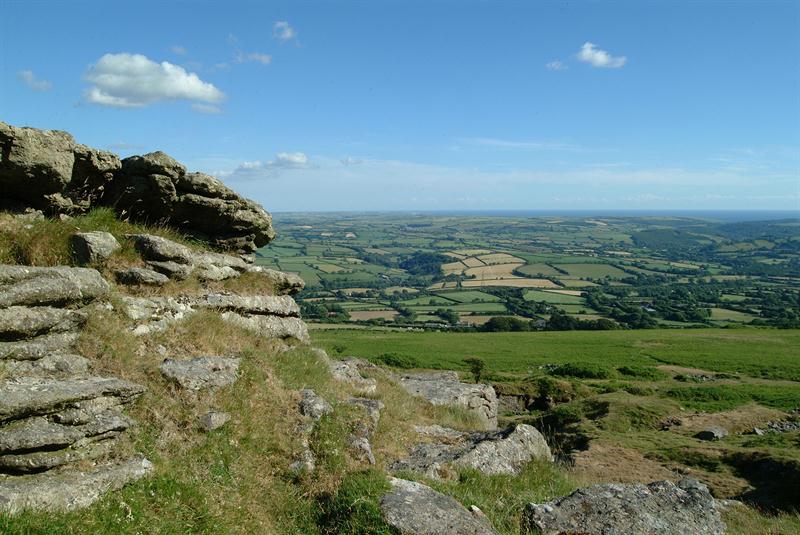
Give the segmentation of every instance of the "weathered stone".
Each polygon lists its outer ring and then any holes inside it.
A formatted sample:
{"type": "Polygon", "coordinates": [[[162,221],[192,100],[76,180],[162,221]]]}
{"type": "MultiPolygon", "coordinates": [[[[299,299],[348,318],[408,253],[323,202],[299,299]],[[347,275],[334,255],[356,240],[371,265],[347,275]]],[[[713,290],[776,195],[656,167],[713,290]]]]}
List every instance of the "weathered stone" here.
{"type": "Polygon", "coordinates": [[[237,277],[239,276],[239,272],[232,268],[227,266],[219,267],[212,265],[208,265],[204,266],[197,266],[194,273],[200,281],[221,281],[237,277]]]}
{"type": "Polygon", "coordinates": [[[345,383],[349,383],[355,387],[360,392],[364,394],[373,394],[377,388],[377,382],[370,377],[366,377],[362,376],[358,368],[357,359],[352,358],[341,360],[334,360],[329,358],[325,355],[326,361],[330,369],[334,379],[345,383]]]}
{"type": "Polygon", "coordinates": [[[79,332],[62,332],[60,333],[52,333],[41,335],[30,340],[24,340],[9,342],[0,342],[0,359],[33,360],[41,359],[51,354],[62,353],[68,351],[78,338],[79,332]]]}
{"type": "Polygon", "coordinates": [[[219,411],[211,411],[200,416],[199,423],[202,429],[207,432],[215,430],[223,426],[231,419],[231,415],[227,412],[219,411]]]}
{"type": "Polygon", "coordinates": [[[114,272],[116,278],[119,283],[127,285],[142,285],[161,286],[169,282],[169,277],[150,269],[133,267],[129,268],[119,269],[114,272]]]}
{"type": "Polygon", "coordinates": [[[377,428],[380,418],[381,412],[386,406],[379,400],[356,397],[351,397],[346,401],[350,404],[364,409],[369,419],[366,423],[362,423],[357,426],[356,435],[366,437],[371,436],[377,428]]]}
{"type": "Polygon", "coordinates": [[[435,438],[441,442],[452,442],[463,438],[466,433],[435,424],[433,425],[414,426],[414,431],[419,434],[435,438]]]}
{"type": "Polygon", "coordinates": [[[497,535],[496,531],[491,527],[485,519],[477,518],[453,498],[442,494],[420,483],[394,478],[390,478],[392,490],[382,497],[380,505],[384,520],[403,534],[414,535],[435,535],[448,534],[471,535],[497,535]]]}
{"type": "Polygon", "coordinates": [[[133,329],[133,335],[140,336],[165,330],[172,323],[180,320],[193,313],[192,300],[185,297],[153,297],[149,298],[141,297],[122,296],[123,312],[131,319],[138,322],[147,321],[147,323],[138,325],[133,329]]]}
{"type": "Polygon", "coordinates": [[[235,312],[228,311],[220,315],[224,320],[250,331],[260,336],[271,338],[287,339],[292,338],[297,340],[302,343],[310,343],[307,325],[299,318],[258,315],[248,316],[244,316],[235,312]]]}
{"type": "Polygon", "coordinates": [[[64,304],[88,301],[106,295],[110,287],[97,270],[86,268],[74,268],[62,266],[54,267],[40,267],[9,265],[0,265],[0,307],[7,307],[15,305],[41,305],[64,304]]]}
{"type": "Polygon", "coordinates": [[[0,360],[0,369],[9,377],[54,377],[52,378],[86,375],[88,371],[88,360],[78,355],[66,354],[50,354],[36,360],[0,360]]]}
{"type": "Polygon", "coordinates": [[[0,383],[0,423],[29,416],[47,414],[68,408],[74,403],[101,397],[118,398],[119,402],[128,403],[145,391],[144,387],[124,380],[113,378],[94,377],[63,379],[31,378],[24,377],[0,383]]]}
{"type": "Polygon", "coordinates": [[[79,262],[84,263],[95,263],[102,262],[110,258],[112,254],[121,248],[121,246],[114,236],[107,232],[99,231],[75,233],[71,238],[71,242],[73,253],[79,262]]]}
{"type": "Polygon", "coordinates": [[[424,398],[434,405],[452,405],[462,407],[475,414],[483,423],[487,429],[495,429],[497,425],[497,398],[494,390],[490,385],[466,383],[459,382],[453,372],[445,373],[417,374],[406,374],[400,378],[400,385],[411,394],[424,398]]]}
{"type": "Polygon", "coordinates": [[[34,337],[52,332],[66,332],[78,330],[87,320],[86,314],[76,311],[45,306],[32,308],[19,306],[0,309],[0,340],[16,340],[34,337]]]}
{"type": "Polygon", "coordinates": [[[126,234],[125,237],[134,241],[135,247],[143,256],[146,260],[157,261],[170,261],[182,264],[191,264],[195,253],[187,247],[162,237],[148,234],[126,234]]]}
{"type": "Polygon", "coordinates": [[[185,360],[180,360],[165,359],[160,368],[164,376],[175,381],[182,387],[189,390],[224,387],[234,383],[238,377],[238,369],[241,359],[215,356],[201,357],[185,360]]]}
{"type": "Polygon", "coordinates": [[[679,533],[683,535],[722,535],[726,528],[715,506],[715,501],[705,486],[693,480],[685,479],[676,485],[665,480],[647,484],[612,484],[596,485],[580,489],[568,496],[545,504],[529,504],[524,511],[522,521],[523,532],[545,535],[557,535],[569,533],[578,533],[586,535],[671,535],[679,533]]]}
{"type": "Polygon", "coordinates": [[[274,289],[275,293],[286,295],[294,295],[300,292],[305,287],[305,282],[297,275],[293,273],[287,273],[262,267],[262,266],[248,266],[248,272],[252,272],[259,273],[269,279],[274,289]]]}
{"type": "Polygon", "coordinates": [[[726,429],[719,426],[712,426],[698,433],[694,436],[700,440],[709,441],[715,441],[720,440],[724,438],[728,435],[728,431],[726,429]]]}
{"type": "Polygon", "coordinates": [[[395,462],[391,467],[393,471],[411,470],[435,479],[445,479],[454,475],[453,468],[471,468],[488,475],[517,475],[525,465],[534,459],[552,462],[553,456],[543,436],[534,428],[526,424],[520,424],[505,430],[485,433],[461,433],[451,430],[444,437],[444,442],[429,444],[419,444],[413,448],[409,458],[395,462]]]}
{"type": "Polygon", "coordinates": [[[197,266],[203,268],[203,267],[212,266],[220,268],[230,268],[235,270],[238,272],[245,272],[250,266],[238,256],[235,256],[226,254],[209,252],[202,253],[199,253],[194,256],[192,262],[197,266]]]}
{"type": "Polygon", "coordinates": [[[114,439],[120,433],[110,432],[102,436],[83,439],[76,443],[65,448],[54,450],[45,449],[18,454],[8,453],[0,456],[0,470],[9,473],[23,473],[40,472],[80,461],[95,459],[109,455],[115,445],[114,439]]]}
{"type": "Polygon", "coordinates": [[[72,136],[65,132],[13,126],[0,122],[0,179],[0,198],[4,201],[22,201],[27,205],[53,213],[63,212],[85,212],[93,205],[120,166],[120,160],[113,154],[76,144],[72,136]]]}
{"type": "Polygon", "coordinates": [[[371,465],[376,465],[376,460],[372,451],[371,445],[367,437],[354,434],[349,436],[348,443],[353,453],[353,457],[358,461],[367,462],[371,465]]]}
{"type": "Polygon", "coordinates": [[[163,175],[174,179],[178,178],[186,173],[186,168],[174,159],[162,151],[156,151],[140,156],[132,156],[122,160],[122,169],[125,174],[132,175],[163,175]]]}
{"type": "Polygon", "coordinates": [[[305,389],[301,391],[301,399],[298,405],[300,413],[313,419],[314,420],[319,420],[323,415],[333,412],[333,407],[323,398],[310,389],[305,389]]]}
{"type": "Polygon", "coordinates": [[[149,261],[145,263],[151,268],[163,274],[172,279],[179,280],[184,280],[188,278],[196,267],[188,264],[182,264],[172,261],[149,261]]]}
{"type": "Polygon", "coordinates": [[[70,471],[50,472],[20,477],[0,477],[0,511],[9,514],[17,514],[27,509],[54,511],[72,510],[89,506],[110,491],[119,489],[130,482],[140,479],[153,470],[152,464],[144,458],[139,456],[125,461],[108,463],[81,471],[70,471]]]}
{"type": "Polygon", "coordinates": [[[230,294],[207,294],[196,301],[197,306],[205,308],[212,308],[250,314],[262,314],[286,317],[299,317],[300,309],[296,302],[290,296],[242,296],[230,294]]]}

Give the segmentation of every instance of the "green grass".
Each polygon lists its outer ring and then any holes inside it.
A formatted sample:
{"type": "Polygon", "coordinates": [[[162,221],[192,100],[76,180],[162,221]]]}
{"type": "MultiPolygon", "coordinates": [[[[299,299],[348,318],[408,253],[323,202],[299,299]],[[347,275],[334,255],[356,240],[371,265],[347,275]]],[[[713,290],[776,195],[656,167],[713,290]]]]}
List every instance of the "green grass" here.
{"type": "Polygon", "coordinates": [[[524,298],[529,301],[533,301],[557,304],[584,304],[584,298],[577,296],[537,290],[530,290],[524,294],[524,298]]]}
{"type": "Polygon", "coordinates": [[[748,384],[736,384],[734,385],[722,385],[673,388],[665,392],[668,396],[680,401],[687,408],[712,412],[732,409],[753,401],[768,407],[786,410],[790,410],[800,406],[800,384],[795,385],[787,384],[778,385],[748,384]]]}
{"type": "Polygon", "coordinates": [[[499,297],[481,291],[463,290],[465,291],[445,292],[438,292],[437,295],[447,299],[461,303],[484,302],[497,302],[501,300],[499,297]]]}
{"type": "Polygon", "coordinates": [[[617,366],[667,364],[696,367],[718,372],[740,373],[756,377],[800,381],[800,330],[743,329],[739,330],[700,329],[686,330],[653,330],[632,331],[497,333],[383,332],[331,330],[314,332],[314,342],[327,349],[337,345],[344,347],[347,353],[366,357],[388,352],[417,357],[425,368],[465,370],[462,360],[465,356],[476,356],[485,360],[490,371],[523,373],[538,365],[568,363],[578,359],[585,362],[609,363],[617,366]]]}
{"type": "Polygon", "coordinates": [[[573,263],[566,264],[553,264],[558,268],[569,273],[569,275],[582,278],[596,279],[606,277],[622,277],[626,274],[620,269],[608,264],[573,263]]]}

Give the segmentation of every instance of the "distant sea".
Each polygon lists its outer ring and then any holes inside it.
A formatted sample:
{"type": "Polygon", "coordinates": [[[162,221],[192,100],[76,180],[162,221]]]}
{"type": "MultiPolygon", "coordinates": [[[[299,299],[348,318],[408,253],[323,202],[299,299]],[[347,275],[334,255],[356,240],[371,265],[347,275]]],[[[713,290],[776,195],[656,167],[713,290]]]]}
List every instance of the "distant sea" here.
{"type": "MultiPolygon", "coordinates": [[[[681,217],[730,222],[759,221],[795,219],[800,218],[800,210],[646,210],[602,209],[600,210],[439,210],[377,211],[321,212],[308,212],[320,215],[354,215],[383,214],[400,215],[404,214],[424,216],[442,216],[525,217],[575,217],[579,218],[596,217],[681,217]]],[[[285,215],[296,214],[300,212],[281,212],[274,215],[285,215]]]]}

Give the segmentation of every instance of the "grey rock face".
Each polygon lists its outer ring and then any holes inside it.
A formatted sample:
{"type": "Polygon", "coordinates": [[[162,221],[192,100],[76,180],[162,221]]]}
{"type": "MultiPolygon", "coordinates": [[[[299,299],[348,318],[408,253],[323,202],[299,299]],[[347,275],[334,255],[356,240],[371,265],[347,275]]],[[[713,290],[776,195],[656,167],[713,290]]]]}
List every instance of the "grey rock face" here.
{"type": "Polygon", "coordinates": [[[142,386],[116,378],[87,377],[67,379],[20,378],[0,383],[0,424],[30,416],[56,413],[67,407],[79,406],[80,402],[102,398],[113,399],[118,405],[128,403],[146,391],[142,386]]]}
{"type": "Polygon", "coordinates": [[[204,414],[199,418],[199,424],[204,431],[209,432],[217,429],[223,426],[231,419],[231,415],[229,413],[221,411],[211,411],[204,414]]]}
{"type": "Polygon", "coordinates": [[[10,514],[17,514],[26,509],[56,511],[64,511],[73,510],[89,506],[109,491],[118,490],[128,483],[140,479],[154,470],[152,464],[143,457],[139,456],[123,461],[117,461],[99,465],[83,471],[55,471],[19,477],[0,477],[0,511],[10,514]]]}
{"type": "Polygon", "coordinates": [[[19,306],[12,306],[0,310],[0,340],[17,340],[25,338],[32,338],[42,334],[74,331],[82,327],[88,317],[82,312],[45,306],[32,308],[19,306]]]}
{"type": "Polygon", "coordinates": [[[526,424],[520,424],[502,431],[483,433],[462,433],[444,428],[434,429],[436,438],[441,442],[426,444],[419,444],[413,448],[409,458],[395,462],[391,467],[393,471],[409,470],[421,473],[435,479],[443,479],[453,475],[452,468],[472,468],[488,475],[497,475],[502,474],[517,475],[525,465],[534,459],[552,462],[553,456],[545,439],[535,428],[526,424]]]}
{"type": "Polygon", "coordinates": [[[715,441],[720,440],[724,438],[728,435],[728,431],[726,429],[719,426],[712,426],[696,434],[695,437],[701,440],[708,441],[715,441]]]}
{"type": "Polygon", "coordinates": [[[422,484],[393,477],[390,481],[392,488],[390,492],[382,497],[380,505],[384,520],[404,534],[413,535],[435,535],[448,534],[471,535],[497,535],[496,531],[490,526],[486,520],[475,516],[454,499],[444,495],[422,484]]]}
{"type": "Polygon", "coordinates": [[[77,233],[71,237],[71,244],[73,252],[80,263],[98,263],[107,260],[115,251],[119,250],[121,246],[114,236],[108,232],[96,231],[91,232],[77,233]]]}
{"type": "Polygon", "coordinates": [[[189,390],[195,390],[224,387],[234,383],[238,377],[238,369],[241,359],[215,356],[201,357],[185,360],[179,360],[165,359],[160,368],[164,376],[175,381],[182,387],[189,390]]]}
{"type": "Polygon", "coordinates": [[[117,282],[127,285],[140,285],[161,286],[169,282],[169,277],[150,269],[142,268],[127,268],[114,271],[117,282]]]}
{"type": "Polygon", "coordinates": [[[11,378],[23,377],[60,378],[87,375],[88,371],[88,360],[78,355],[55,353],[57,354],[48,354],[36,360],[18,360],[12,359],[0,360],[0,371],[4,372],[11,378]]]}
{"type": "Polygon", "coordinates": [[[75,303],[91,300],[106,295],[109,290],[109,285],[96,270],[85,268],[74,268],[62,266],[54,267],[39,267],[8,265],[0,265],[0,307],[8,307],[16,305],[51,305],[75,303]]]}
{"type": "Polygon", "coordinates": [[[283,295],[294,295],[301,291],[305,285],[304,281],[296,274],[283,272],[258,266],[248,266],[248,272],[254,272],[259,273],[266,277],[272,282],[275,293],[283,295]]]}
{"type": "Polygon", "coordinates": [[[234,312],[229,311],[223,313],[221,316],[224,320],[250,331],[256,334],[267,338],[294,339],[306,344],[310,342],[310,338],[306,324],[299,318],[262,315],[245,316],[234,312]]]}
{"type": "Polygon", "coordinates": [[[134,241],[135,246],[146,260],[161,261],[170,261],[182,264],[191,264],[195,254],[192,250],[185,246],[162,237],[148,234],[127,234],[125,237],[134,241]]]}
{"type": "Polygon", "coordinates": [[[490,385],[465,383],[459,382],[457,376],[450,372],[443,373],[417,374],[407,374],[400,377],[400,384],[407,391],[412,394],[423,398],[435,405],[449,405],[460,406],[477,415],[487,429],[495,429],[497,425],[497,415],[498,401],[494,390],[490,385]]]}
{"type": "Polygon", "coordinates": [[[296,302],[290,296],[244,296],[220,294],[208,294],[197,300],[197,305],[206,308],[212,308],[250,314],[262,314],[285,317],[299,317],[300,309],[296,302]]]}
{"type": "Polygon", "coordinates": [[[320,349],[314,349],[328,365],[332,375],[335,380],[351,384],[360,392],[364,394],[370,394],[375,392],[378,384],[374,378],[366,378],[361,375],[358,364],[359,359],[351,358],[340,360],[330,359],[324,351],[320,349]]]}
{"type": "Polygon", "coordinates": [[[0,342],[0,359],[19,360],[23,361],[41,359],[52,354],[60,354],[68,351],[80,335],[76,332],[65,332],[61,333],[52,333],[41,335],[29,340],[21,340],[9,342],[0,342]]]}
{"type": "Polygon", "coordinates": [[[298,409],[302,415],[307,416],[315,420],[319,420],[324,415],[333,412],[333,407],[323,398],[310,389],[305,389],[301,391],[301,399],[298,405],[298,409]]]}
{"type": "Polygon", "coordinates": [[[224,249],[251,251],[266,244],[274,238],[270,215],[258,204],[240,196],[225,186],[216,178],[200,173],[187,173],[185,167],[161,151],[140,156],[136,156],[122,160],[122,169],[117,174],[103,201],[135,219],[166,222],[224,249]]]}
{"type": "Polygon", "coordinates": [[[523,514],[522,524],[523,532],[546,535],[555,535],[567,533],[579,533],[587,535],[672,535],[678,533],[685,535],[722,535],[726,528],[715,505],[715,501],[705,486],[693,480],[685,479],[676,485],[665,480],[646,485],[640,484],[629,485],[615,484],[596,485],[577,490],[569,496],[544,504],[529,504],[523,514]]]}
{"type": "Polygon", "coordinates": [[[0,154],[4,155],[0,163],[0,197],[5,201],[18,200],[27,205],[53,213],[84,212],[93,204],[120,165],[119,159],[113,154],[76,144],[72,136],[65,132],[16,127],[0,122],[0,154]]]}

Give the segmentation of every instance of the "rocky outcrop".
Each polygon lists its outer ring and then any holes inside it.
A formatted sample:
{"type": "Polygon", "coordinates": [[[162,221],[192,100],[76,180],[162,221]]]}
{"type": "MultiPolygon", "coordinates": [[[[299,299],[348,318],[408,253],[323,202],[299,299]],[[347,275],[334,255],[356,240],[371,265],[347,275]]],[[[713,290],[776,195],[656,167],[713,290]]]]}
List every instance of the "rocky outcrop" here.
{"type": "Polygon", "coordinates": [[[233,384],[238,378],[238,370],[241,359],[216,356],[208,356],[182,360],[165,359],[160,367],[162,374],[167,378],[172,380],[185,389],[195,391],[204,389],[224,387],[233,384]]]}
{"type": "Polygon", "coordinates": [[[120,213],[140,221],[163,222],[203,239],[222,249],[251,251],[266,244],[275,237],[270,215],[257,203],[243,198],[211,176],[200,173],[187,173],[185,167],[163,152],[155,152],[140,156],[134,156],[121,161],[121,170],[116,174],[104,200],[120,213]]]}
{"type": "Polygon", "coordinates": [[[97,206],[112,206],[122,217],[144,222],[168,224],[222,249],[240,251],[252,251],[275,238],[270,215],[258,204],[240,196],[210,175],[187,172],[185,167],[161,151],[122,160],[112,153],[80,145],[67,132],[14,127],[0,121],[0,198],[5,204],[14,202],[50,213],[81,213],[97,206]]]}
{"type": "Polygon", "coordinates": [[[70,134],[60,131],[16,127],[0,122],[0,199],[5,202],[16,201],[52,214],[84,212],[97,204],[121,167],[120,159],[114,154],[77,144],[70,134]]]}
{"type": "Polygon", "coordinates": [[[502,431],[485,433],[461,433],[447,428],[429,429],[422,429],[425,434],[434,438],[436,442],[419,444],[412,449],[409,458],[395,462],[390,468],[394,471],[411,470],[435,479],[445,479],[455,475],[453,468],[471,468],[488,475],[517,475],[526,464],[535,459],[552,462],[553,456],[545,439],[535,428],[526,424],[520,424],[502,431]]]}
{"type": "Polygon", "coordinates": [[[448,534],[471,535],[497,535],[497,533],[482,515],[472,513],[453,498],[440,493],[420,483],[394,478],[390,478],[391,491],[381,498],[380,507],[384,521],[404,534],[413,535],[435,535],[448,534]]]}
{"type": "Polygon", "coordinates": [[[376,379],[364,377],[360,372],[361,368],[368,364],[365,360],[353,357],[349,357],[342,360],[331,359],[324,350],[317,348],[312,349],[328,367],[334,380],[347,383],[360,393],[365,394],[370,394],[376,392],[377,384],[376,379]]]}
{"type": "Polygon", "coordinates": [[[67,509],[94,501],[108,489],[117,487],[148,472],[150,464],[140,459],[134,470],[130,461],[104,461],[87,470],[84,476],[76,476],[75,463],[82,462],[81,466],[117,456],[119,439],[134,422],[124,414],[124,408],[145,391],[142,386],[112,377],[98,377],[89,374],[87,358],[72,354],[72,346],[87,320],[87,311],[80,308],[107,294],[109,286],[96,270],[64,267],[40,268],[21,266],[0,266],[0,368],[5,377],[0,383],[0,511],[13,512],[25,507],[67,509]]]}
{"type": "Polygon", "coordinates": [[[114,274],[118,283],[129,285],[137,285],[162,286],[169,282],[169,278],[162,274],[150,269],[133,267],[115,270],[114,274]]]}
{"type": "Polygon", "coordinates": [[[332,412],[333,408],[326,400],[317,394],[311,389],[305,389],[300,392],[301,395],[301,399],[298,405],[298,408],[301,414],[310,418],[315,421],[332,412]]]}
{"type": "Polygon", "coordinates": [[[685,479],[676,484],[666,481],[634,485],[612,484],[596,485],[577,490],[569,496],[544,504],[529,504],[523,513],[522,524],[523,533],[550,535],[577,533],[588,535],[670,535],[678,533],[685,535],[722,535],[726,528],[721,519],[714,500],[705,486],[692,479],[685,479]]]}
{"type": "Polygon", "coordinates": [[[477,416],[487,429],[496,429],[498,401],[494,390],[490,385],[459,382],[456,372],[440,372],[438,373],[403,374],[399,379],[400,385],[411,394],[425,399],[434,405],[452,405],[462,407],[477,416]]]}

